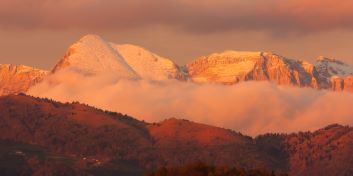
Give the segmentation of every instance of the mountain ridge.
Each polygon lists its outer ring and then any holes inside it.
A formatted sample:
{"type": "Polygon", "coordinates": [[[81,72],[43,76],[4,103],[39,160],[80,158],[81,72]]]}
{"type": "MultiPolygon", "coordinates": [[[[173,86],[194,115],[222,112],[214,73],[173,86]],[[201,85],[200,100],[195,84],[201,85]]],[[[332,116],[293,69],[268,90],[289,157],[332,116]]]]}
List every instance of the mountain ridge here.
{"type": "MultiPolygon", "coordinates": [[[[126,79],[147,79],[159,81],[173,79],[198,83],[214,83],[230,85],[245,81],[269,81],[279,85],[292,86],[338,91],[349,91],[353,92],[353,66],[338,60],[320,56],[314,64],[305,61],[289,59],[280,55],[269,52],[234,51],[230,50],[218,53],[214,53],[200,57],[183,66],[179,66],[170,59],[162,57],[143,48],[138,46],[127,44],[115,44],[107,41],[96,35],[86,35],[77,42],[70,46],[63,58],[58,62],[50,72],[44,70],[45,74],[39,74],[33,68],[33,74],[38,76],[38,80],[43,80],[46,75],[56,74],[58,71],[68,69],[87,76],[100,74],[104,73],[126,79]]],[[[13,93],[26,92],[33,84],[27,81],[23,87],[12,90],[8,89],[0,91],[4,95],[13,93]]],[[[4,80],[14,78],[16,83],[15,75],[7,74],[2,74],[0,77],[4,80]]]]}
{"type": "Polygon", "coordinates": [[[98,74],[107,73],[116,74],[123,78],[137,78],[138,76],[133,70],[117,52],[115,52],[114,48],[100,37],[96,35],[86,35],[80,39],[80,40],[69,47],[68,51],[65,55],[54,68],[52,71],[54,73],[60,70],[68,68],[87,75],[94,75],[98,74]]]}
{"type": "Polygon", "coordinates": [[[48,73],[47,71],[30,67],[22,65],[4,64],[0,64],[0,95],[5,95],[9,94],[25,92],[26,91],[32,86],[33,86],[38,83],[41,82],[48,73]]]}
{"type": "Polygon", "coordinates": [[[186,74],[181,70],[181,68],[170,59],[162,57],[145,49],[141,47],[129,44],[118,44],[110,43],[122,56],[125,60],[133,69],[136,72],[144,79],[158,80],[175,79],[182,80],[186,80],[187,78],[186,74]]]}

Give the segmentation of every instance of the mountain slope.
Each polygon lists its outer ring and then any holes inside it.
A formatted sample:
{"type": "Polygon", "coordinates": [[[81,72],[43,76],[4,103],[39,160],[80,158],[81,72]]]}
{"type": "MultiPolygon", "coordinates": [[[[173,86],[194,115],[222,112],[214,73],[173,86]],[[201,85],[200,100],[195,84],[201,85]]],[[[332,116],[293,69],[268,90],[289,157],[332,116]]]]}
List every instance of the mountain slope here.
{"type": "Polygon", "coordinates": [[[169,119],[159,123],[149,126],[150,133],[156,142],[154,146],[165,161],[168,166],[178,166],[194,162],[196,159],[208,163],[212,163],[218,165],[237,165],[248,168],[252,168],[263,167],[282,170],[283,169],[279,163],[271,161],[268,154],[259,152],[253,144],[253,140],[249,137],[240,134],[233,131],[214,127],[208,125],[200,124],[185,120],[169,119]]]}
{"type": "Polygon", "coordinates": [[[345,77],[351,75],[353,75],[353,66],[338,60],[328,58],[321,56],[317,59],[315,66],[318,70],[318,72],[324,76],[330,77],[334,76],[341,77],[345,77]]]}
{"type": "MultiPolygon", "coordinates": [[[[101,75],[114,78],[123,79],[137,79],[160,80],[175,79],[184,81],[186,80],[198,83],[216,83],[229,85],[244,81],[269,81],[279,85],[286,85],[338,91],[349,91],[353,92],[353,66],[337,60],[321,57],[313,64],[303,61],[289,59],[282,56],[267,52],[248,52],[228,51],[221,53],[215,53],[195,60],[185,66],[180,67],[170,60],[157,55],[143,48],[132,45],[119,45],[104,41],[101,37],[94,35],[88,35],[83,37],[69,48],[65,56],[55,66],[51,73],[55,75],[58,71],[67,69],[83,75],[101,75]]],[[[12,69],[5,65],[2,69],[2,79],[0,83],[0,94],[4,95],[13,93],[24,92],[30,87],[43,79],[43,75],[48,74],[43,71],[22,66],[18,70],[24,70],[25,74],[14,73],[17,68],[12,69]],[[27,70],[32,70],[29,75],[27,70]]]]}
{"type": "Polygon", "coordinates": [[[52,72],[54,73],[60,70],[69,68],[70,69],[86,75],[108,74],[112,74],[118,76],[122,78],[137,78],[138,76],[119,54],[111,47],[109,43],[105,42],[101,37],[94,35],[86,35],[77,42],[70,47],[67,53],[64,57],[54,68],[52,72]]]}
{"type": "Polygon", "coordinates": [[[301,87],[309,87],[319,89],[326,89],[338,91],[353,91],[353,66],[338,60],[320,57],[315,64],[308,63],[308,62],[289,59],[272,53],[262,52],[248,52],[228,51],[221,53],[217,53],[202,57],[186,65],[189,76],[192,81],[200,83],[210,83],[233,84],[244,81],[270,81],[279,85],[289,85],[301,87]]]}
{"type": "MultiPolygon", "coordinates": [[[[44,99],[40,99],[22,95],[0,96],[0,140],[10,140],[42,146],[48,151],[61,155],[73,157],[73,163],[91,162],[99,168],[117,167],[123,163],[131,168],[140,169],[152,169],[164,166],[170,167],[179,166],[201,160],[206,164],[235,166],[249,168],[265,168],[278,171],[288,172],[292,175],[349,175],[353,172],[352,168],[353,140],[353,128],[335,125],[313,132],[287,134],[268,134],[260,136],[254,139],[236,132],[229,130],[196,123],[184,120],[171,119],[158,123],[148,124],[118,113],[107,112],[77,103],[65,104],[44,99]]],[[[81,169],[90,166],[81,164],[81,169]]]]}
{"type": "Polygon", "coordinates": [[[32,86],[44,79],[44,78],[47,74],[47,71],[42,70],[29,67],[21,65],[20,66],[7,64],[0,64],[0,95],[16,94],[21,92],[25,92],[32,86]]]}
{"type": "Polygon", "coordinates": [[[353,150],[353,128],[334,124],[313,132],[303,132],[288,134],[268,134],[259,136],[255,139],[258,146],[265,152],[285,153],[287,156],[286,162],[288,165],[288,173],[293,176],[312,175],[351,175],[353,172],[352,162],[353,150]]]}
{"type": "Polygon", "coordinates": [[[353,92],[353,66],[338,60],[324,57],[320,56],[315,64],[315,68],[318,70],[319,76],[323,81],[328,83],[330,86],[332,90],[339,91],[346,90],[344,91],[349,91],[353,92]]]}
{"type": "Polygon", "coordinates": [[[203,57],[192,62],[186,66],[191,79],[196,82],[210,82],[226,84],[234,84],[243,81],[248,81],[252,80],[261,81],[267,80],[282,85],[293,85],[303,87],[311,87],[318,88],[315,78],[315,71],[309,63],[291,60],[271,53],[261,52],[243,52],[229,51],[222,53],[218,53],[203,57]]]}
{"type": "Polygon", "coordinates": [[[123,78],[139,78],[155,80],[177,79],[182,80],[186,79],[185,75],[177,65],[170,60],[159,56],[138,46],[130,45],[117,45],[113,43],[108,43],[98,36],[92,35],[87,35],[83,37],[76,43],[71,46],[63,59],[57,64],[53,70],[53,73],[65,68],[69,68],[87,75],[108,74],[117,76],[123,78]]]}
{"type": "Polygon", "coordinates": [[[291,168],[291,175],[349,175],[353,174],[353,168],[351,165],[353,162],[352,155],[353,157],[353,132],[352,128],[338,125],[332,125],[312,133],[303,133],[288,135],[286,137],[286,142],[290,156],[289,160],[289,164],[291,168]]]}
{"type": "Polygon", "coordinates": [[[164,166],[173,166],[195,161],[204,157],[205,162],[214,162],[214,156],[220,155],[214,164],[220,164],[226,162],[230,164],[237,164],[247,167],[255,167],[261,165],[267,165],[262,154],[257,153],[255,147],[249,147],[251,140],[250,138],[231,131],[191,122],[173,119],[156,124],[147,124],[121,114],[102,111],[88,106],[75,103],[73,104],[64,104],[47,100],[21,95],[12,95],[8,96],[0,97],[0,123],[0,139],[9,139],[26,143],[34,143],[46,147],[54,152],[59,153],[98,159],[100,161],[106,163],[116,160],[128,161],[132,160],[137,162],[137,166],[142,166],[145,168],[156,168],[164,166]],[[228,157],[225,161],[222,153],[227,153],[227,156],[240,156],[246,158],[255,158],[261,161],[248,160],[240,161],[233,157],[228,157]],[[192,156],[184,155],[175,155],[177,150],[181,151],[185,154],[193,152],[192,156]],[[187,136],[194,136],[186,141],[187,136]],[[212,133],[212,137],[207,135],[212,133]]]}
{"type": "Polygon", "coordinates": [[[186,80],[187,78],[186,74],[173,62],[169,59],[159,56],[143,48],[137,46],[126,44],[122,45],[118,45],[111,43],[111,44],[121,55],[131,68],[138,74],[143,78],[147,79],[156,80],[162,80],[171,79],[186,80]]]}

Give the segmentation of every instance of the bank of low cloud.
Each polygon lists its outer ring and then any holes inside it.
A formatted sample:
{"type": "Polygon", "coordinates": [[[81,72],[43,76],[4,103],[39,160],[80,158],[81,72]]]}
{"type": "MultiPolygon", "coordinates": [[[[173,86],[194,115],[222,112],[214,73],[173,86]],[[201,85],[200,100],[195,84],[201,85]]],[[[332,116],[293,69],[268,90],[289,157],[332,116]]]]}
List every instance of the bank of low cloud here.
{"type": "Polygon", "coordinates": [[[280,87],[268,82],[246,82],[231,86],[227,86],[215,84],[197,84],[172,80],[161,82],[142,80],[122,80],[118,78],[106,75],[96,76],[84,76],[71,72],[65,71],[50,76],[29,91],[31,95],[50,98],[64,102],[79,101],[103,109],[120,112],[148,122],[156,122],[173,117],[185,119],[231,129],[252,135],[269,132],[291,132],[313,130],[335,123],[346,125],[353,125],[353,112],[351,108],[353,101],[353,93],[319,91],[311,89],[288,87],[280,87]]]}

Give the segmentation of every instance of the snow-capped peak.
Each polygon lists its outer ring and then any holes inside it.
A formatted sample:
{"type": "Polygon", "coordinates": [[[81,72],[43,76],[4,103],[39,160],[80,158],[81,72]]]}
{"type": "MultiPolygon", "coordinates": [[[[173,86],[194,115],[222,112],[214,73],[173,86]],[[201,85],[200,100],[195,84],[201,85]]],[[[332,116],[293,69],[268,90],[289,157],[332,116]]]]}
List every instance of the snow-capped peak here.
{"type": "Polygon", "coordinates": [[[315,60],[318,62],[327,62],[336,63],[342,65],[346,64],[345,63],[339,60],[330,58],[324,56],[320,56],[315,60]]]}
{"type": "Polygon", "coordinates": [[[124,60],[120,55],[109,43],[105,41],[100,37],[96,35],[86,35],[77,42],[70,47],[67,53],[63,59],[56,65],[53,71],[54,72],[65,68],[69,68],[82,73],[92,75],[103,73],[107,73],[114,74],[120,77],[127,78],[134,78],[139,77],[128,64],[124,60]]]}
{"type": "Polygon", "coordinates": [[[53,70],[54,73],[61,69],[68,68],[72,70],[77,71],[86,75],[94,75],[102,73],[108,73],[124,78],[143,78],[155,80],[161,80],[173,78],[174,79],[186,79],[186,74],[180,70],[176,64],[170,60],[157,55],[141,47],[127,44],[123,45],[119,45],[107,42],[97,35],[86,35],[70,47],[64,58],[57,64],[53,70]]]}
{"type": "Polygon", "coordinates": [[[353,75],[353,66],[336,59],[326,58],[328,57],[325,57],[321,56],[317,58],[315,66],[319,72],[319,73],[324,74],[330,76],[344,77],[346,76],[353,75]]]}
{"type": "Polygon", "coordinates": [[[129,44],[125,44],[119,45],[112,43],[110,44],[120,53],[123,58],[134,70],[138,74],[143,78],[155,80],[176,79],[186,79],[186,75],[179,68],[174,62],[169,59],[162,57],[147,50],[141,47],[129,44]]]}

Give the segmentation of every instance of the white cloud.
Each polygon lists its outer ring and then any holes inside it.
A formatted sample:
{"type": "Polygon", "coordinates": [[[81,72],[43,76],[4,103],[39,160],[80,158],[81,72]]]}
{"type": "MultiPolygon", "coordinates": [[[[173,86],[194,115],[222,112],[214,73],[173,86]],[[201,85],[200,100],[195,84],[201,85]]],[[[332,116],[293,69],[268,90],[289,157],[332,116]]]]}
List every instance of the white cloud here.
{"type": "Polygon", "coordinates": [[[144,80],[137,81],[123,80],[105,75],[90,77],[82,76],[66,70],[50,76],[43,82],[30,90],[29,94],[36,96],[52,98],[64,102],[78,101],[104,109],[124,113],[148,122],[157,122],[167,118],[175,117],[231,129],[252,135],[268,132],[295,132],[301,130],[314,130],[333,123],[339,123],[345,125],[353,125],[353,112],[351,106],[353,102],[353,94],[322,91],[310,89],[287,87],[280,87],[267,82],[246,82],[231,86],[227,86],[211,84],[198,84],[175,81],[155,82],[144,80]]]}

